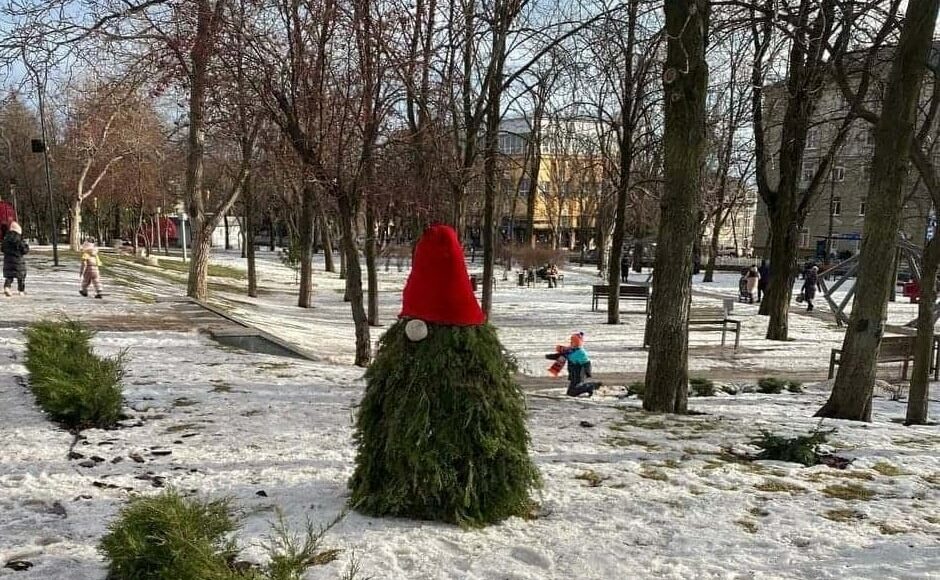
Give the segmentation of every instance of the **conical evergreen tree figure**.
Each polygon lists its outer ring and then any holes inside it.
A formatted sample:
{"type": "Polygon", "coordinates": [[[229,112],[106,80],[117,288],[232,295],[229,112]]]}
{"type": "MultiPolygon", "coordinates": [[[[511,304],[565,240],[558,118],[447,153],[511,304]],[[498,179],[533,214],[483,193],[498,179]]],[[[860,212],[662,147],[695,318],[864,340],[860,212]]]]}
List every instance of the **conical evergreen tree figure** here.
{"type": "Polygon", "coordinates": [[[530,490],[539,484],[538,472],[529,457],[524,398],[514,378],[516,367],[499,342],[494,329],[487,323],[472,291],[457,234],[449,226],[434,226],[424,234],[416,249],[413,269],[404,291],[401,319],[382,337],[375,360],[366,374],[367,388],[358,413],[355,436],[358,446],[355,471],[350,483],[353,507],[368,515],[409,517],[476,526],[486,525],[514,515],[524,515],[531,510],[530,490]]]}

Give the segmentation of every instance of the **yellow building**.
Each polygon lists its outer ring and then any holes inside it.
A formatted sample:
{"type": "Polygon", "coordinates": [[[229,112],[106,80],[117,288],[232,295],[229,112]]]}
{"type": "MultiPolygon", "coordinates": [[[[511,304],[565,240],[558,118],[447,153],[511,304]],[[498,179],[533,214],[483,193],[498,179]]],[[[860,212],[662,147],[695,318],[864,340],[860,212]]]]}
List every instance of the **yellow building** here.
{"type": "MultiPolygon", "coordinates": [[[[532,119],[516,118],[502,121],[499,142],[501,174],[499,203],[497,209],[499,228],[503,241],[513,240],[521,243],[529,238],[527,218],[529,193],[532,186],[531,174],[537,173],[534,218],[534,232],[540,243],[573,249],[579,246],[582,239],[588,242],[593,238],[599,201],[601,197],[603,182],[595,126],[590,122],[553,119],[543,121],[538,172],[532,172],[534,149],[531,145],[532,119]]],[[[472,214],[481,215],[480,208],[473,207],[472,214]]]]}

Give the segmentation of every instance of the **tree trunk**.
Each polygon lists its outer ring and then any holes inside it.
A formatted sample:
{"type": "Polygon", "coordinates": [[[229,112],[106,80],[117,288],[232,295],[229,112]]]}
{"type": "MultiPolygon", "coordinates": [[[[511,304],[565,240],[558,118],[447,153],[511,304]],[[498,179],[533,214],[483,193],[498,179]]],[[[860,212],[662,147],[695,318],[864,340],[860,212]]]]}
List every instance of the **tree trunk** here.
{"type": "Polygon", "coordinates": [[[189,77],[190,92],[189,107],[189,126],[186,177],[186,191],[190,207],[190,215],[195,234],[193,238],[193,255],[190,267],[187,295],[198,300],[206,300],[208,296],[208,264],[211,245],[211,229],[206,227],[205,201],[203,189],[205,138],[205,108],[208,79],[208,70],[213,40],[212,35],[212,7],[209,0],[197,0],[195,4],[196,8],[196,33],[190,50],[191,66],[189,77]]]}
{"type": "Polygon", "coordinates": [[[715,217],[715,224],[710,241],[710,254],[706,266],[705,273],[703,277],[703,282],[714,282],[714,274],[717,256],[719,250],[720,236],[720,230],[721,226],[718,222],[720,219],[720,209],[719,212],[715,217]]]}
{"type": "MultiPolygon", "coordinates": [[[[895,282],[895,262],[897,240],[904,200],[904,188],[916,117],[916,107],[926,69],[926,60],[935,26],[940,0],[912,0],[909,4],[889,77],[880,119],[876,126],[875,145],[868,197],[869,209],[865,218],[854,304],[843,343],[842,358],[830,398],[816,416],[865,421],[871,421],[871,399],[876,373],[876,362],[884,329],[888,301],[895,282]]],[[[936,283],[933,279],[926,282],[930,287],[936,283]]]]}
{"type": "Polygon", "coordinates": [[[312,274],[313,227],[316,198],[312,183],[303,185],[301,205],[302,204],[298,235],[299,241],[300,275],[300,287],[298,299],[298,306],[302,308],[310,308],[312,304],[313,285],[312,274]]]}
{"type": "Polygon", "coordinates": [[[317,219],[319,223],[319,227],[323,249],[325,262],[325,271],[334,274],[336,270],[333,253],[334,252],[331,231],[324,212],[322,208],[318,210],[317,219]]]}
{"type": "Polygon", "coordinates": [[[368,283],[368,321],[371,326],[380,326],[379,316],[378,299],[379,288],[378,283],[377,259],[375,214],[372,199],[366,201],[365,215],[366,222],[365,226],[366,230],[365,241],[365,255],[368,283]]]}
{"type": "Polygon", "coordinates": [[[202,223],[198,223],[192,219],[193,233],[190,260],[190,269],[188,289],[188,296],[204,302],[208,297],[208,272],[211,249],[211,229],[202,223]]]}
{"type": "Polygon", "coordinates": [[[608,296],[608,324],[620,324],[620,303],[619,288],[621,281],[621,274],[623,249],[626,233],[627,205],[629,199],[633,152],[634,102],[635,97],[634,58],[633,52],[636,41],[637,18],[639,7],[639,0],[631,0],[629,6],[625,52],[625,68],[623,75],[621,98],[619,157],[619,174],[617,184],[617,192],[614,227],[608,265],[608,284],[611,290],[608,296]]]}
{"type": "Polygon", "coordinates": [[[223,217],[224,233],[224,248],[226,251],[231,250],[229,217],[227,215],[223,217]]]}
{"type": "Polygon", "coordinates": [[[81,199],[73,199],[70,210],[69,244],[72,251],[78,251],[82,242],[81,237],[82,205],[81,199]]]}
{"type": "Polygon", "coordinates": [[[121,208],[119,204],[115,204],[113,211],[113,218],[112,239],[121,240],[122,236],[121,228],[122,226],[121,222],[122,218],[121,213],[121,208]]]}
{"type": "Polygon", "coordinates": [[[342,235],[343,254],[345,258],[346,270],[346,293],[350,303],[355,327],[356,345],[355,366],[366,367],[371,360],[371,345],[369,321],[364,306],[361,269],[355,235],[354,221],[356,217],[356,209],[345,194],[340,194],[339,198],[342,235]]]}
{"type": "Polygon", "coordinates": [[[917,336],[915,344],[913,367],[905,425],[922,425],[928,422],[929,391],[933,350],[936,301],[937,294],[936,287],[937,274],[940,269],[940,237],[935,235],[926,245],[920,283],[921,289],[917,325],[917,336]]]}
{"type": "Polygon", "coordinates": [[[249,297],[258,297],[258,292],[255,245],[254,222],[254,195],[250,178],[244,184],[244,205],[245,209],[244,228],[244,248],[247,261],[248,293],[249,297]]]}
{"type": "Polygon", "coordinates": [[[269,251],[273,253],[276,249],[276,221],[272,214],[269,217],[269,251]]]}
{"type": "Polygon", "coordinates": [[[650,343],[643,408],[653,412],[683,413],[687,411],[688,385],[688,317],[691,300],[692,252],[696,237],[701,200],[701,173],[704,159],[705,137],[705,100],[708,76],[705,54],[709,9],[708,0],[665,0],[667,55],[663,80],[665,96],[664,168],[665,184],[661,205],[661,219],[651,302],[650,343]]]}
{"type": "Polygon", "coordinates": [[[799,234],[797,224],[786,220],[772,217],[770,221],[771,227],[771,240],[770,266],[772,274],[760,308],[760,314],[770,316],[766,338],[769,340],[788,341],[788,315],[792,294],[792,290],[797,270],[799,234]]]}

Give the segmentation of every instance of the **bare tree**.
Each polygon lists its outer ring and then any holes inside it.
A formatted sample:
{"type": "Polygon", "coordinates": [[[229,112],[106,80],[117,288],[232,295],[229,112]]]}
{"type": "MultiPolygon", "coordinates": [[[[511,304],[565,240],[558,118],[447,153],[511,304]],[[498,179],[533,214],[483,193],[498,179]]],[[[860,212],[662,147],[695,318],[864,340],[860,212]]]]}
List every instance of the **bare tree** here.
{"type": "Polygon", "coordinates": [[[705,148],[705,103],[708,77],[705,50],[709,19],[709,3],[704,0],[665,0],[667,47],[666,66],[663,73],[665,126],[664,142],[666,187],[664,191],[649,325],[650,343],[643,408],[650,411],[682,414],[687,411],[688,371],[688,318],[691,298],[692,253],[701,198],[701,174],[705,148]]]}
{"type": "MultiPolygon", "coordinates": [[[[875,132],[875,145],[868,199],[870,209],[867,213],[860,255],[856,297],[843,345],[843,356],[830,398],[818,412],[818,416],[865,421],[871,421],[871,402],[878,352],[883,334],[889,294],[894,283],[895,244],[904,200],[903,191],[914,134],[918,100],[927,68],[926,64],[940,4],[939,0],[914,0],[908,5],[887,83],[884,101],[875,132]]],[[[936,277],[925,281],[928,286],[936,286],[936,277]]]]}

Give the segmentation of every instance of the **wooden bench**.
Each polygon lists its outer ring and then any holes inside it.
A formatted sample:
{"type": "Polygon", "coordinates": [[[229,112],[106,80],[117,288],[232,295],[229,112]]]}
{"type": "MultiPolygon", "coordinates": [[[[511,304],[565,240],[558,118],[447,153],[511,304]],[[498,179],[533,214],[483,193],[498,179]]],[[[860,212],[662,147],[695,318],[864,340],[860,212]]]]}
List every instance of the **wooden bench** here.
{"type": "Polygon", "coordinates": [[[690,311],[689,324],[689,331],[704,332],[722,332],[721,345],[725,347],[727,332],[733,332],[735,336],[734,348],[736,351],[739,346],[740,336],[740,321],[728,317],[728,312],[722,307],[709,307],[705,308],[695,308],[690,311]]]}
{"type": "MultiPolygon", "coordinates": [[[[619,295],[622,300],[642,300],[646,302],[645,312],[649,312],[649,303],[650,289],[648,286],[634,285],[620,285],[619,290],[619,295]]],[[[597,310],[600,300],[609,298],[610,294],[610,285],[592,285],[592,312],[597,310]]]]}
{"type": "MultiPolygon", "coordinates": [[[[721,332],[721,345],[725,347],[727,335],[730,331],[735,336],[734,349],[739,348],[741,321],[729,318],[729,312],[723,307],[705,307],[692,309],[689,314],[688,327],[689,332],[721,332]]],[[[646,329],[644,335],[644,348],[649,346],[649,327],[650,318],[648,314],[646,329]]]]}
{"type": "MultiPolygon", "coordinates": [[[[890,337],[883,337],[881,343],[876,364],[887,363],[902,363],[902,380],[906,380],[909,364],[914,358],[914,352],[915,336],[894,336],[890,337]]],[[[934,381],[940,380],[940,336],[935,336],[932,347],[930,372],[932,372],[934,381]]],[[[842,349],[832,349],[830,359],[828,378],[832,379],[835,375],[835,367],[841,364],[842,354],[842,349]]]]}

